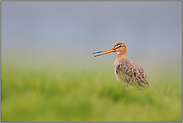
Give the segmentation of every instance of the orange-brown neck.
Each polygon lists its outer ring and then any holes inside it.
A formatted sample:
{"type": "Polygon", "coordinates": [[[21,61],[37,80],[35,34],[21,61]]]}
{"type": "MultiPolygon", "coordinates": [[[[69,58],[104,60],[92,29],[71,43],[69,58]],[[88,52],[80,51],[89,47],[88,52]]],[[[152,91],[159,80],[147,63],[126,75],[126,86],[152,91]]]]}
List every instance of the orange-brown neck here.
{"type": "Polygon", "coordinates": [[[117,58],[116,59],[123,57],[126,57],[127,55],[127,51],[125,49],[125,51],[118,53],[117,54],[117,58]]]}

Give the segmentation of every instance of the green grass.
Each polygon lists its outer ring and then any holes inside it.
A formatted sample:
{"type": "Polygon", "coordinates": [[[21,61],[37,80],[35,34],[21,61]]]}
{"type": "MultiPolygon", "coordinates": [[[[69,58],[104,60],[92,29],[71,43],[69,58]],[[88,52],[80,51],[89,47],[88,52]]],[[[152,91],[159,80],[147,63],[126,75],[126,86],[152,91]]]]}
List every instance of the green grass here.
{"type": "Polygon", "coordinates": [[[147,72],[148,78],[151,84],[151,88],[149,89],[140,90],[136,88],[128,89],[121,84],[117,82],[113,72],[113,68],[101,67],[88,67],[90,68],[83,67],[78,70],[67,69],[64,67],[57,68],[41,67],[13,67],[3,64],[1,72],[1,121],[58,121],[56,122],[63,121],[182,121],[182,97],[181,72],[172,72],[164,70],[157,73],[147,72]]]}

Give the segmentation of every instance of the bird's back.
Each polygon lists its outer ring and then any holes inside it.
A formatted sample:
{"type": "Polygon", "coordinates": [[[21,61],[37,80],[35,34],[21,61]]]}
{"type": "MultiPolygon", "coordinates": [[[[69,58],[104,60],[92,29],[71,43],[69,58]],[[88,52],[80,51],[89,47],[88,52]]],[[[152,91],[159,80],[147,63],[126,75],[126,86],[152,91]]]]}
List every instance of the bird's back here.
{"type": "Polygon", "coordinates": [[[143,87],[149,87],[150,85],[150,84],[144,71],[143,68],[132,61],[125,57],[121,57],[117,59],[116,60],[114,64],[115,75],[118,81],[121,82],[122,82],[128,85],[133,85],[131,86],[135,85],[140,88],[143,87]]]}

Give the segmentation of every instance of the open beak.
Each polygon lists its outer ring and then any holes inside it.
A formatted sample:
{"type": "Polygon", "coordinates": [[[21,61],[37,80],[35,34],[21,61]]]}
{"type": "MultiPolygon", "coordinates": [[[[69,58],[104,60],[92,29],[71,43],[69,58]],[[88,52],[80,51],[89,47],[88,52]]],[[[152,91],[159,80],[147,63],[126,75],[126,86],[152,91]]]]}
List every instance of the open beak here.
{"type": "Polygon", "coordinates": [[[94,55],[94,57],[95,57],[107,54],[113,52],[115,52],[115,48],[111,48],[111,49],[100,51],[92,53],[95,54],[100,53],[102,54],[94,55]],[[104,52],[104,53],[103,54],[103,52],[104,52]]]}

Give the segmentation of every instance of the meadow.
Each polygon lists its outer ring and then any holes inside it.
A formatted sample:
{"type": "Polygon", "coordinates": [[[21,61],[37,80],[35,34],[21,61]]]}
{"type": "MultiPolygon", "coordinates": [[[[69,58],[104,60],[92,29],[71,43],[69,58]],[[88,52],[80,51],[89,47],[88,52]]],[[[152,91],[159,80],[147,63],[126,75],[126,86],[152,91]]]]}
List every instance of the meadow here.
{"type": "Polygon", "coordinates": [[[67,68],[63,66],[58,67],[26,66],[13,66],[13,65],[4,63],[1,67],[1,121],[44,121],[87,121],[128,121],[182,121],[182,92],[181,71],[175,68],[170,72],[166,66],[158,71],[152,72],[153,69],[146,69],[146,72],[151,85],[149,89],[140,90],[136,88],[130,88],[128,89],[121,84],[117,82],[114,74],[113,67],[108,67],[107,65],[84,67],[78,66],[78,68],[73,69],[73,67],[67,68]]]}

